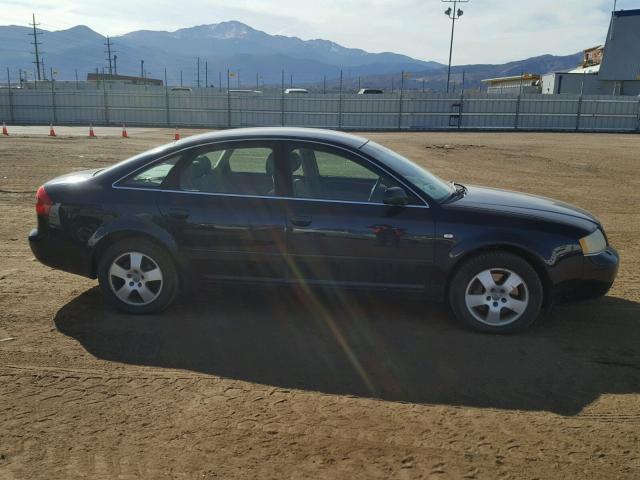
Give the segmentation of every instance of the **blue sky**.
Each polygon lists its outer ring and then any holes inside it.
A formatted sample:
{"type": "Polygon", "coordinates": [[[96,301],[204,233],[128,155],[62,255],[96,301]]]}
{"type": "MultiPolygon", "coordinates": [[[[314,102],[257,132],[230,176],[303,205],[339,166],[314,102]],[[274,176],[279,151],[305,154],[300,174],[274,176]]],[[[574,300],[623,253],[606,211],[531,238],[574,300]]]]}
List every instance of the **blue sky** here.
{"type": "MultiPolygon", "coordinates": [[[[305,39],[324,38],[349,47],[361,48],[372,52],[391,51],[426,60],[447,61],[450,23],[443,13],[447,6],[439,0],[246,0],[181,0],[99,0],[0,0],[0,24],[27,25],[34,11],[43,29],[52,30],[64,29],[79,24],[84,24],[104,35],[116,35],[139,29],[170,30],[201,24],[208,24],[228,20],[238,20],[271,34],[281,34],[305,39]]],[[[481,63],[500,63],[546,53],[569,54],[602,42],[605,37],[614,0],[472,0],[460,6],[465,13],[456,27],[456,41],[453,64],[481,63]]],[[[640,0],[618,0],[618,9],[640,8],[640,0]]]]}

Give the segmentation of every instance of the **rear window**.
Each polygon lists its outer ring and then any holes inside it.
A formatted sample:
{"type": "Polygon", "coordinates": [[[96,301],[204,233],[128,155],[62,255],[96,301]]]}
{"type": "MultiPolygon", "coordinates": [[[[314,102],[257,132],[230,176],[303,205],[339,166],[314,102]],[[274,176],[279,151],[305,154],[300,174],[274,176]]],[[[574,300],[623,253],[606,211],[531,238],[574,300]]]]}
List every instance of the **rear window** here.
{"type": "Polygon", "coordinates": [[[131,187],[152,188],[159,188],[169,174],[180,158],[180,155],[174,155],[139,172],[122,183],[123,186],[131,187]]]}

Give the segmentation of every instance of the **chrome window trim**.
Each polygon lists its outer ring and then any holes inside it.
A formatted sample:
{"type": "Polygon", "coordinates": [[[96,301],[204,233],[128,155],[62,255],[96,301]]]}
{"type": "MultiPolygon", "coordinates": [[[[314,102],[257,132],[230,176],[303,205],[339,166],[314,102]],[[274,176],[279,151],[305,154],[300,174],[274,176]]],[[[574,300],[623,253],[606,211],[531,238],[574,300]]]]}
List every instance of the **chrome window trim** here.
{"type": "Polygon", "coordinates": [[[430,208],[429,204],[412,188],[387,169],[373,162],[361,154],[341,146],[320,141],[303,139],[293,139],[273,137],[265,137],[265,138],[230,140],[223,140],[196,145],[192,145],[157,158],[143,165],[112,182],[111,187],[115,189],[147,191],[190,194],[250,198],[273,199],[278,199],[302,201],[367,205],[388,206],[387,204],[375,202],[365,202],[342,200],[321,199],[290,197],[274,195],[273,196],[242,194],[207,192],[200,192],[184,190],[174,190],[158,188],[131,187],[116,185],[116,184],[133,175],[139,171],[162,161],[167,158],[191,149],[226,143],[232,143],[246,141],[281,141],[289,143],[307,143],[325,146],[342,150],[358,157],[384,172],[395,180],[421,201],[425,205],[404,205],[405,208],[430,208]]]}
{"type": "MultiPolygon", "coordinates": [[[[225,197],[248,198],[272,200],[288,200],[314,202],[349,204],[380,206],[391,207],[391,205],[375,202],[365,202],[342,200],[319,199],[290,197],[284,196],[270,196],[246,194],[219,193],[203,192],[183,190],[158,189],[148,188],[129,187],[116,186],[115,189],[156,192],[161,193],[172,193],[198,195],[225,197]]],[[[419,208],[428,209],[429,207],[425,205],[404,205],[403,208],[419,208]]]]}

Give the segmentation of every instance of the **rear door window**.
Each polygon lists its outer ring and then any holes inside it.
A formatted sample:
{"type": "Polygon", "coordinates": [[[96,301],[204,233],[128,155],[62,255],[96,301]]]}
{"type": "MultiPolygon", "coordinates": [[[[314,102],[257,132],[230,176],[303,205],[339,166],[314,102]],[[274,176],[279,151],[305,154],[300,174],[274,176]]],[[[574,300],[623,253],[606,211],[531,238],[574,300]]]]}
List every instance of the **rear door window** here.
{"type": "Polygon", "coordinates": [[[200,152],[180,168],[178,183],[181,190],[206,193],[233,194],[257,196],[275,196],[274,173],[274,163],[273,148],[266,146],[247,147],[239,146],[234,148],[222,147],[217,147],[200,152]]]}

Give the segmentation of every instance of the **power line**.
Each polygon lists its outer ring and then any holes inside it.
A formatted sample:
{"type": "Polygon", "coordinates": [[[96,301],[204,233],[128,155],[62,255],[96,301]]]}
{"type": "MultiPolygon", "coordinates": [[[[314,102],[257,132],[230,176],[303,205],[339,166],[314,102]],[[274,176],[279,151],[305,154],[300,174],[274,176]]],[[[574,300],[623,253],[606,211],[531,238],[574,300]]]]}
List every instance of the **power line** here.
{"type": "Polygon", "coordinates": [[[33,27],[33,33],[28,34],[33,36],[34,41],[30,43],[35,46],[35,62],[33,62],[36,66],[37,76],[37,80],[40,81],[41,79],[41,62],[40,57],[39,46],[43,43],[38,41],[38,32],[36,27],[40,24],[35,22],[35,14],[32,14],[32,21],[29,25],[33,27]]]}
{"type": "MultiPolygon", "coordinates": [[[[107,36],[106,39],[106,43],[104,44],[107,48],[108,49],[104,52],[108,54],[108,58],[107,59],[109,66],[109,75],[113,75],[112,60],[112,53],[111,47],[113,44],[110,40],[109,36],[107,36]]],[[[114,51],[113,51],[114,54],[116,52],[114,51]]]]}

